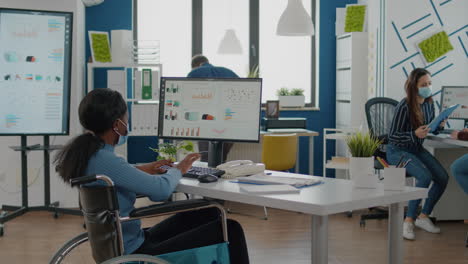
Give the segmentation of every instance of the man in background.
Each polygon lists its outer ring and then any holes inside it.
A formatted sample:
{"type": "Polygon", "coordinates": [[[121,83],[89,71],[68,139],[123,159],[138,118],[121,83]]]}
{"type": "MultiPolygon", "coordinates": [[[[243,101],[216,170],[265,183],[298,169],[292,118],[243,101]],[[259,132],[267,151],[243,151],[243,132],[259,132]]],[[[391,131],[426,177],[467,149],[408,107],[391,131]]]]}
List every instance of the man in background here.
{"type": "Polygon", "coordinates": [[[239,78],[239,76],[231,70],[225,67],[213,66],[205,56],[200,54],[196,55],[192,58],[191,65],[192,70],[186,77],[193,78],[239,78]]]}
{"type": "MultiPolygon", "coordinates": [[[[218,66],[213,66],[206,57],[201,54],[193,56],[191,63],[191,70],[187,77],[192,78],[240,78],[237,74],[231,70],[227,68],[218,66]]],[[[199,150],[202,154],[201,161],[208,161],[208,147],[209,143],[206,141],[199,141],[198,144],[199,150]]],[[[223,153],[222,162],[225,162],[228,154],[233,145],[232,143],[223,143],[223,153]]]]}

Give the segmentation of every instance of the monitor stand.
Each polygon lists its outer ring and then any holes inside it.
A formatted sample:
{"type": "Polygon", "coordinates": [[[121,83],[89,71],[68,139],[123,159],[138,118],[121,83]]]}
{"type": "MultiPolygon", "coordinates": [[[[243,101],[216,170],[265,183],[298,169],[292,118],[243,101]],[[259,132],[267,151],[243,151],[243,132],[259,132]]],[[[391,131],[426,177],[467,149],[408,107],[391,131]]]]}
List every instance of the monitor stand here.
{"type": "Polygon", "coordinates": [[[209,141],[208,156],[208,167],[213,168],[217,166],[222,163],[223,153],[223,142],[221,141],[209,141]]]}

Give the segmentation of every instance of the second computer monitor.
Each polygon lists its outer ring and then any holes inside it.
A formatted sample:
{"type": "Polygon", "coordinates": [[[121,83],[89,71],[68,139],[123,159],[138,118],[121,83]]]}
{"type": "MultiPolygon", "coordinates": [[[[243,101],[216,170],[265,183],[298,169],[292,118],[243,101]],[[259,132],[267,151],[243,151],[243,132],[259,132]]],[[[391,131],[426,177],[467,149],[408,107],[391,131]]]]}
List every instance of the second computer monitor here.
{"type": "Polygon", "coordinates": [[[196,78],[162,77],[161,82],[159,118],[158,137],[172,139],[188,139],[199,140],[222,141],[259,142],[262,79],[240,78],[232,79],[222,78],[212,79],[196,78]]]}
{"type": "Polygon", "coordinates": [[[441,101],[442,103],[442,110],[443,110],[451,106],[457,104],[461,105],[454,111],[450,117],[452,119],[461,119],[468,120],[468,86],[443,86],[442,89],[441,101]]]}

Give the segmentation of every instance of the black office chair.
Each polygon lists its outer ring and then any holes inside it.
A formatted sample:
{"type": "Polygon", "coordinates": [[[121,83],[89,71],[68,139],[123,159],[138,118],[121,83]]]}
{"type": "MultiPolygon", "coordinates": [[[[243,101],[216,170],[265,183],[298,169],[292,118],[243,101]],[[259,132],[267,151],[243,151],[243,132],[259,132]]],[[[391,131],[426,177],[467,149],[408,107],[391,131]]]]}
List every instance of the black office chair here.
{"type": "MultiPolygon", "coordinates": [[[[368,100],[365,105],[365,109],[367,121],[370,132],[371,135],[379,139],[383,142],[374,154],[374,156],[382,158],[386,160],[386,146],[388,143],[388,133],[389,133],[396,107],[398,105],[398,101],[390,98],[381,97],[377,97],[368,100]]],[[[365,221],[369,219],[388,219],[388,210],[377,207],[368,209],[372,212],[361,215],[360,226],[365,226],[365,221]]],[[[373,166],[377,170],[382,170],[383,166],[376,159],[373,166]]]]}
{"type": "MultiPolygon", "coordinates": [[[[133,255],[124,255],[123,240],[121,226],[121,222],[145,218],[172,214],[189,211],[215,207],[220,211],[224,242],[227,243],[227,226],[226,214],[222,206],[217,203],[200,199],[178,201],[163,203],[135,209],[130,213],[128,217],[120,217],[118,203],[115,189],[112,181],[109,177],[101,175],[92,175],[73,179],[71,182],[72,186],[79,185],[80,206],[83,213],[87,232],[80,234],[69,241],[56,252],[49,263],[51,264],[68,263],[67,258],[73,250],[82,244],[88,241],[91,248],[93,259],[98,263],[126,263],[132,261],[132,263],[139,263],[138,261],[145,263],[165,264],[169,262],[157,257],[146,255],[137,254],[133,255]],[[107,186],[95,186],[90,187],[82,185],[93,182],[97,180],[102,180],[106,182],[107,186]]],[[[219,250],[227,249],[227,244],[225,248],[219,250]]]]}

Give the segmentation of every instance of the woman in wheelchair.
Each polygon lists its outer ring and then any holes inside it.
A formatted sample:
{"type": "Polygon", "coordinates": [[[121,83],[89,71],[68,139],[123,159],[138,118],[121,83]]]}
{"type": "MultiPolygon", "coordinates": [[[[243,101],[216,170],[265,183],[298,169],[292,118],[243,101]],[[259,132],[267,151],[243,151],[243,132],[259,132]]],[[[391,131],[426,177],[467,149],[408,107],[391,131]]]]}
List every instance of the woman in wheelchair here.
{"type": "MultiPolygon", "coordinates": [[[[87,175],[101,174],[110,177],[116,186],[118,200],[121,216],[127,216],[134,208],[137,194],[146,196],[153,201],[164,201],[170,197],[182,176],[200,156],[196,153],[187,155],[181,162],[166,171],[160,167],[166,165],[172,166],[170,161],[158,161],[138,166],[133,166],[124,159],[114,154],[114,147],[125,143],[128,135],[128,115],[126,102],[119,93],[110,89],[95,89],[84,97],[79,106],[79,115],[80,123],[88,131],[70,141],[58,154],[55,160],[59,174],[67,184],[72,179],[87,175]]],[[[124,241],[124,254],[139,254],[158,255],[170,252],[206,246],[223,241],[219,212],[214,207],[190,212],[179,213],[147,229],[142,229],[140,220],[129,221],[122,223],[122,230],[124,241]]],[[[231,263],[249,263],[247,248],[243,230],[238,222],[228,219],[227,223],[230,257],[231,263]]],[[[103,184],[97,181],[90,184],[103,184]]]]}

